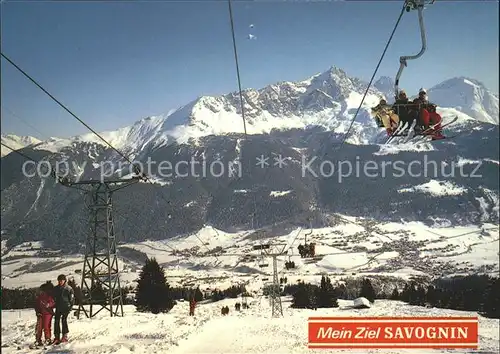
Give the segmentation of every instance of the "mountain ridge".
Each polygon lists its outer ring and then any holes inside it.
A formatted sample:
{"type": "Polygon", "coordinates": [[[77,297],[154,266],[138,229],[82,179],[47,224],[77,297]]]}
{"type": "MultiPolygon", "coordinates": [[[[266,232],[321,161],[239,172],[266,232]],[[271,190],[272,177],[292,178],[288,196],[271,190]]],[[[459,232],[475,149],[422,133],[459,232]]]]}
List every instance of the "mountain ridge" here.
{"type": "MultiPolygon", "coordinates": [[[[226,166],[232,161],[239,160],[243,169],[241,176],[225,173],[221,176],[199,176],[189,173],[185,176],[160,177],[158,164],[154,164],[148,173],[153,183],[138,183],[114,195],[115,225],[117,230],[135,230],[119,237],[125,241],[140,241],[146,239],[165,239],[192,232],[208,224],[225,231],[244,230],[275,225],[303,226],[306,217],[312,218],[314,227],[325,226],[324,215],[339,213],[387,221],[418,221],[433,224],[438,220],[449,225],[466,225],[487,222],[498,223],[498,126],[475,121],[464,127],[462,135],[447,143],[420,144],[414,147],[387,147],[383,145],[358,145],[346,144],[340,152],[332,149],[341,138],[320,130],[298,130],[248,136],[218,136],[201,138],[199,144],[170,144],[157,149],[144,151],[140,161],[167,161],[173,163],[203,158],[209,166],[216,160],[226,166]],[[336,164],[335,174],[314,176],[311,172],[304,173],[304,160],[313,162],[310,167],[316,172],[335,161],[352,163],[370,161],[378,166],[390,166],[396,159],[407,166],[411,163],[423,166],[433,161],[440,167],[430,174],[404,174],[398,177],[388,170],[376,179],[363,173],[339,179],[342,173],[336,164]],[[272,156],[280,154],[287,163],[283,168],[273,167],[272,156]],[[262,168],[254,163],[259,156],[271,157],[268,168],[262,168]],[[475,171],[481,178],[469,178],[475,171]]],[[[83,246],[84,234],[82,223],[86,218],[80,191],[60,186],[50,178],[26,177],[20,173],[24,159],[10,153],[2,161],[2,227],[13,244],[29,240],[44,241],[45,247],[64,247],[69,250],[77,250],[83,246]]],[[[100,165],[108,166],[114,153],[97,143],[80,142],[57,153],[29,148],[25,152],[38,160],[42,159],[71,161],[70,173],[84,180],[100,178],[100,165]]],[[[115,163],[112,167],[116,173],[108,178],[122,177],[115,163]]]]}
{"type": "MultiPolygon", "coordinates": [[[[1,142],[6,145],[16,150],[18,150],[31,145],[37,144],[43,142],[37,138],[30,136],[20,136],[13,134],[5,134],[1,133],[1,142]]],[[[5,156],[12,152],[10,149],[2,145],[1,148],[1,157],[5,156]]]]}

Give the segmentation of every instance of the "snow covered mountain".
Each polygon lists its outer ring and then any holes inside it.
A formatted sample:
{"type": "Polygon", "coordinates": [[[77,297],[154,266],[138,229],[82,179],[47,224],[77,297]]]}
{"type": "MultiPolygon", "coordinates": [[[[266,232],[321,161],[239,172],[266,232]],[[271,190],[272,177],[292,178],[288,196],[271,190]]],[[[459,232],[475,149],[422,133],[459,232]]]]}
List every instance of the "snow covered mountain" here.
{"type": "MultiPolygon", "coordinates": [[[[326,71],[299,82],[284,82],[273,84],[259,90],[248,89],[243,92],[247,133],[252,134],[268,133],[274,130],[301,129],[311,126],[318,126],[340,133],[345,132],[366,88],[367,84],[356,78],[351,78],[342,70],[335,66],[326,71]]],[[[185,143],[205,136],[244,132],[239,97],[237,91],[223,96],[203,96],[179,108],[168,116],[150,117],[141,120],[130,126],[110,132],[104,132],[103,137],[108,140],[111,144],[125,153],[136,156],[147,147],[156,148],[172,142],[185,143]]],[[[368,113],[370,107],[378,103],[380,92],[372,88],[365,100],[362,111],[357,120],[353,132],[364,130],[369,133],[353,134],[355,143],[368,143],[377,130],[372,123],[368,113]]],[[[90,133],[66,140],[52,141],[42,144],[37,148],[51,151],[55,151],[74,142],[84,141],[102,143],[94,134],[90,133]]]]}
{"type": "MultiPolygon", "coordinates": [[[[378,299],[366,309],[354,309],[352,298],[358,296],[362,278],[369,278],[378,297],[389,297],[395,287],[402,289],[407,281],[413,277],[425,281],[457,274],[485,273],[498,276],[498,227],[487,225],[481,227],[429,228],[419,223],[375,223],[365,220],[337,215],[337,226],[310,230],[296,228],[273,239],[292,246],[288,256],[277,257],[278,276],[291,285],[301,281],[318,285],[322,275],[328,275],[334,285],[345,284],[351,291],[339,299],[337,308],[300,309],[291,308],[291,296],[282,296],[283,318],[271,317],[270,303],[264,290],[272,282],[272,264],[264,263],[252,246],[266,240],[257,238],[254,232],[227,233],[207,226],[195,234],[164,240],[122,244],[118,248],[121,287],[135,286],[146,257],[154,257],[165,269],[170,287],[199,287],[201,291],[210,294],[212,290],[244,285],[250,296],[244,299],[239,296],[218,301],[198,301],[194,316],[187,316],[188,301],[179,301],[167,315],[139,312],[131,305],[124,305],[125,316],[111,317],[104,310],[91,320],[70,316],[71,337],[69,343],[60,344],[56,350],[28,350],[35,324],[33,309],[2,310],[2,353],[15,354],[22,352],[46,353],[65,352],[102,354],[109,353],[252,353],[256,352],[310,354],[306,341],[308,317],[319,316],[358,317],[362,316],[431,317],[471,316],[479,319],[478,341],[480,349],[477,353],[499,353],[499,320],[482,316],[476,311],[465,311],[423,306],[414,306],[402,301],[378,299]],[[306,240],[316,243],[316,258],[301,258],[297,253],[297,246],[306,240]],[[235,303],[249,304],[249,309],[234,311],[235,303]],[[220,316],[221,306],[231,308],[229,316],[220,316]],[[286,270],[285,261],[294,261],[295,268],[286,270]],[[214,257],[208,250],[218,251],[218,258],[214,257]]],[[[4,289],[37,287],[44,281],[54,281],[60,273],[80,284],[83,256],[49,252],[38,242],[24,243],[5,251],[2,241],[2,285],[4,289]]],[[[397,353],[446,354],[450,349],[397,349],[380,351],[389,354],[397,353]]],[[[476,353],[469,349],[458,353],[476,353]]],[[[335,349],[325,353],[336,353],[335,349]]]]}
{"type": "Polygon", "coordinates": [[[378,80],[374,82],[373,86],[377,89],[383,94],[389,104],[394,102],[394,87],[395,83],[394,81],[391,77],[383,76],[378,79],[378,80]]]}
{"type": "MultiPolygon", "coordinates": [[[[1,134],[1,142],[11,147],[16,150],[23,148],[30,145],[42,142],[38,139],[30,136],[19,136],[11,134],[1,134]]],[[[8,155],[12,151],[2,145],[1,148],[1,157],[8,155]]]]}
{"type": "MultiPolygon", "coordinates": [[[[341,134],[347,131],[368,83],[349,76],[341,69],[334,66],[328,70],[300,82],[282,82],[270,85],[261,89],[248,89],[243,92],[247,133],[258,134],[295,129],[305,129],[311,127],[317,127],[341,134]]],[[[173,143],[195,143],[200,137],[244,132],[239,96],[237,92],[220,96],[202,96],[176,110],[167,116],[149,117],[136,122],[132,125],[114,131],[102,133],[104,138],[121,151],[135,158],[144,150],[157,148],[173,143]]],[[[464,78],[454,78],[432,87],[429,91],[429,98],[438,104],[442,112],[453,115],[460,111],[460,123],[472,119],[489,123],[498,124],[498,98],[475,80],[464,78]]],[[[373,84],[353,127],[348,142],[356,144],[371,144],[377,141],[379,131],[369,114],[369,108],[377,104],[382,96],[392,101],[394,82],[390,77],[382,77],[373,84]]],[[[39,145],[39,149],[56,151],[75,142],[93,142],[104,144],[93,133],[67,139],[53,140],[39,145]]]]}

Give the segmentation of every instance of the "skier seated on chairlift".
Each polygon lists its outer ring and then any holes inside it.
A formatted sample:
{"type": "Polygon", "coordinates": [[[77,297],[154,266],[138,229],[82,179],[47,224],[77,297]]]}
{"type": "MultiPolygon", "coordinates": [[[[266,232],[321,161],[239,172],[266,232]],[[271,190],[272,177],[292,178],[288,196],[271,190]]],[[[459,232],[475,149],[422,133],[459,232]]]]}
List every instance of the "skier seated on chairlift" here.
{"type": "Polygon", "coordinates": [[[413,100],[413,104],[414,103],[419,105],[419,122],[423,129],[424,130],[429,129],[430,125],[435,125],[434,128],[429,130],[429,134],[432,135],[432,140],[436,140],[443,139],[444,137],[441,132],[441,122],[442,118],[436,111],[436,105],[428,101],[427,93],[425,89],[421,88],[419,91],[418,97],[413,100]]]}
{"type": "Polygon", "coordinates": [[[379,127],[385,127],[387,132],[388,136],[392,135],[394,131],[397,127],[399,123],[399,117],[394,111],[390,105],[388,105],[385,99],[381,99],[380,103],[376,106],[371,109],[372,113],[375,114],[375,118],[379,127]]]}

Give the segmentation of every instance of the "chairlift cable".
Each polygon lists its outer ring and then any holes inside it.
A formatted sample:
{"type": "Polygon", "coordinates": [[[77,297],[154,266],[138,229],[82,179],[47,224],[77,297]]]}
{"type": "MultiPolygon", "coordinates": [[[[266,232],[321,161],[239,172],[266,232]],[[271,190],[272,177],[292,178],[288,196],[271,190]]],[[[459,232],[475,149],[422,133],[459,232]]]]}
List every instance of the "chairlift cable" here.
{"type": "MultiPolygon", "coordinates": [[[[1,51],[0,55],[12,65],[27,78],[40,89],[46,94],[55,102],[88,129],[108,145],[111,149],[115,151],[127,161],[135,170],[138,175],[142,175],[142,177],[150,183],[154,184],[148,176],[135,165],[133,163],[130,159],[117,149],[81,119],[77,116],[68,108],[50,93],[34,79],[27,73],[9,58],[1,51]]],[[[30,160],[37,162],[20,152],[15,150],[3,143],[0,143],[4,146],[26,158],[30,160]]],[[[169,205],[169,201],[165,199],[163,193],[159,193],[159,194],[169,205]]],[[[57,180],[57,177],[52,169],[52,173],[57,180]]],[[[83,190],[83,189],[72,186],[70,187],[83,190]]],[[[203,245],[210,251],[210,250],[204,243],[203,245]]],[[[215,260],[219,261],[216,255],[215,260]]]]}
{"type": "Polygon", "coordinates": [[[21,68],[3,53],[0,55],[5,59],[34,84],[51,98],[55,102],[72,116],[88,129],[92,132],[111,148],[115,151],[121,156],[128,162],[133,165],[129,158],[113,146],[104,138],[81,119],[77,116],[68,108],[63,104],[43,87],[35,80],[21,68]]]}

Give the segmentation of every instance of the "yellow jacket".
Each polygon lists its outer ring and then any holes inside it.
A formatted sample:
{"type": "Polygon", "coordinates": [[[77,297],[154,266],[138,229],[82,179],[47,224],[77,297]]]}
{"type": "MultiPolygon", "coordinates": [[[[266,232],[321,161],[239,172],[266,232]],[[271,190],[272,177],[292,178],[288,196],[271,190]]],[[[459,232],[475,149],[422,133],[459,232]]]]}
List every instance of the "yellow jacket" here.
{"type": "Polygon", "coordinates": [[[387,105],[380,105],[380,104],[372,108],[372,113],[375,114],[375,117],[381,120],[385,128],[392,129],[393,129],[398,126],[399,122],[399,116],[395,113],[394,112],[391,106],[387,105]]]}

